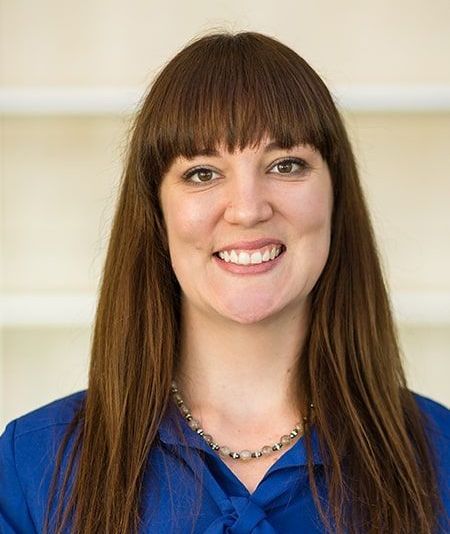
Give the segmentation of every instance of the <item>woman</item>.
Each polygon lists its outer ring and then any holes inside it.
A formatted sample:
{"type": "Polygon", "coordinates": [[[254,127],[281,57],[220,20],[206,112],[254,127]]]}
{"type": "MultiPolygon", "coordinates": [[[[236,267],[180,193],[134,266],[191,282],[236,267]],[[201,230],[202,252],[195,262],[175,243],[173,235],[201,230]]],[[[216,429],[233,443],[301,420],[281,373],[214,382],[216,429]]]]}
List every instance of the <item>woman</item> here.
{"type": "Polygon", "coordinates": [[[154,82],[136,118],[104,271],[94,332],[88,388],[10,422],[1,440],[0,509],[3,532],[112,532],[271,533],[326,532],[415,533],[448,532],[449,410],[408,390],[372,228],[347,134],[327,88],[311,67],[291,49],[272,38],[253,32],[212,34],[193,41],[166,65],[154,82]]]}

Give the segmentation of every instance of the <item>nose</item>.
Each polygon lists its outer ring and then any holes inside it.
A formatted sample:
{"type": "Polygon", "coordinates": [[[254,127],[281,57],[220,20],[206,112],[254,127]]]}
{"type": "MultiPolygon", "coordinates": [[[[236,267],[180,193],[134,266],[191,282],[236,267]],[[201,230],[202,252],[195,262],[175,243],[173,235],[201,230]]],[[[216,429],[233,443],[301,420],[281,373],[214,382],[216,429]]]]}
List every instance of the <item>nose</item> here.
{"type": "Polygon", "coordinates": [[[234,180],[230,180],[227,192],[227,205],[224,216],[225,220],[231,224],[238,224],[245,227],[250,227],[267,220],[271,218],[273,214],[273,209],[269,191],[266,184],[264,184],[264,177],[255,173],[256,174],[248,174],[236,177],[234,180]]]}

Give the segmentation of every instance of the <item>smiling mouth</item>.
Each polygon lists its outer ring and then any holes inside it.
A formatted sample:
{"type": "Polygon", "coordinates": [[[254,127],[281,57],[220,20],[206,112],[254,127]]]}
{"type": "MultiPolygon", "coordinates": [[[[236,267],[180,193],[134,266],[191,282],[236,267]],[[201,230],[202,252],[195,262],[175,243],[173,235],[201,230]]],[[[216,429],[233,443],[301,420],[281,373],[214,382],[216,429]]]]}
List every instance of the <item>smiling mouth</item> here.
{"type": "Polygon", "coordinates": [[[272,262],[286,251],[286,246],[281,244],[273,254],[264,253],[264,257],[260,252],[249,253],[252,251],[238,253],[240,255],[232,254],[225,254],[217,252],[213,253],[213,255],[223,262],[239,266],[250,266],[259,265],[272,262]]]}

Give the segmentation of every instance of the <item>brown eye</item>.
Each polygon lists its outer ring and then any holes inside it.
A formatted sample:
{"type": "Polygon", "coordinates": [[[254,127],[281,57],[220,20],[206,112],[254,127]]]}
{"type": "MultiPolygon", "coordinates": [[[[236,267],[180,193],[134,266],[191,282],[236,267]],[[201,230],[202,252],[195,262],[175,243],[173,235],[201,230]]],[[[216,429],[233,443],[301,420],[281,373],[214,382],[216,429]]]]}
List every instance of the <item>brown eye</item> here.
{"type": "Polygon", "coordinates": [[[212,174],[212,171],[208,170],[204,169],[206,170],[201,170],[196,173],[200,181],[205,182],[203,181],[207,181],[211,178],[212,174]]]}
{"type": "Polygon", "coordinates": [[[299,174],[303,172],[309,168],[308,164],[304,160],[297,158],[286,158],[288,159],[281,160],[275,163],[271,168],[272,169],[277,168],[279,174],[287,174],[285,175],[294,174],[299,174]]]}
{"type": "Polygon", "coordinates": [[[204,167],[198,167],[193,169],[192,169],[183,175],[183,178],[188,182],[195,185],[199,185],[209,183],[214,181],[213,175],[217,173],[211,169],[204,167]],[[198,177],[194,181],[193,177],[198,177]]]}
{"type": "Polygon", "coordinates": [[[285,162],[279,163],[276,165],[278,169],[281,173],[289,173],[292,171],[293,163],[292,161],[287,161],[285,162]]]}

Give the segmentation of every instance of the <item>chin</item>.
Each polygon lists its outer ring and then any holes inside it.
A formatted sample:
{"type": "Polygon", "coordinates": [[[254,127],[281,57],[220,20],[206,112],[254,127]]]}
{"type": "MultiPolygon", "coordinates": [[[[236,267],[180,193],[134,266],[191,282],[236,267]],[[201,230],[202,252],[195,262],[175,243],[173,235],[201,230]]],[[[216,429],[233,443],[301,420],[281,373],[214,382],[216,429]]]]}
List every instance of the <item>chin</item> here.
{"type": "Polygon", "coordinates": [[[274,305],[273,299],[270,308],[266,305],[260,305],[262,303],[250,305],[252,299],[248,299],[244,306],[225,309],[225,308],[218,309],[217,312],[224,317],[228,318],[231,321],[244,325],[254,324],[274,318],[280,312],[280,307],[274,305]]]}

